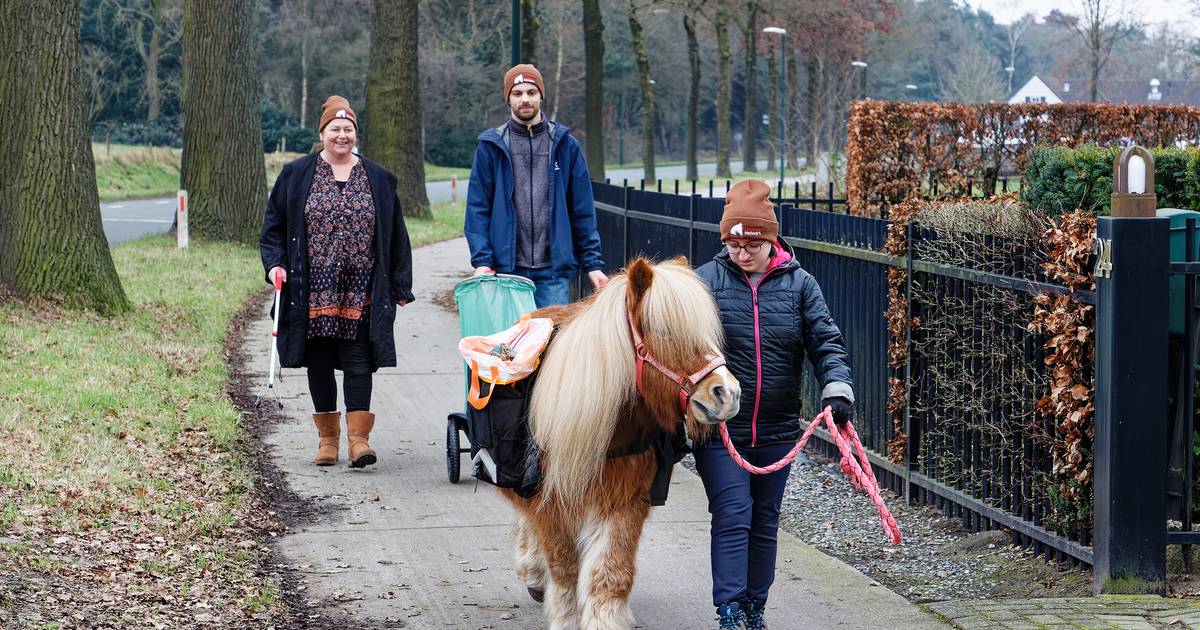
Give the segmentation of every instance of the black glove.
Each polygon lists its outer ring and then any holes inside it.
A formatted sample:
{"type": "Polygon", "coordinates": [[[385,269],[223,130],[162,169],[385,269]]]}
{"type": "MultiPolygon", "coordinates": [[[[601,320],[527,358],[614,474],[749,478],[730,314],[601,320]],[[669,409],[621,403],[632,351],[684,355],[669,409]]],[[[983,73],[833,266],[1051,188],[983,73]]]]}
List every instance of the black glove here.
{"type": "Polygon", "coordinates": [[[826,406],[830,406],[835,425],[839,428],[843,428],[852,417],[852,403],[844,397],[832,397],[822,401],[822,409],[826,406]]]}

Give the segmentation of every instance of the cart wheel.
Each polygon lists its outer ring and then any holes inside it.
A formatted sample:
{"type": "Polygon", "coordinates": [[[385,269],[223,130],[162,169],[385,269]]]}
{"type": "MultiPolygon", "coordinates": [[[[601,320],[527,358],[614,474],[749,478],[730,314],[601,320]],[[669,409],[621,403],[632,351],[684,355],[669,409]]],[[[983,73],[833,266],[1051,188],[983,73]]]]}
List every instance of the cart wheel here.
{"type": "Polygon", "coordinates": [[[452,483],[458,483],[460,476],[460,438],[457,423],[452,418],[447,420],[447,435],[446,458],[448,479],[452,483]]]}

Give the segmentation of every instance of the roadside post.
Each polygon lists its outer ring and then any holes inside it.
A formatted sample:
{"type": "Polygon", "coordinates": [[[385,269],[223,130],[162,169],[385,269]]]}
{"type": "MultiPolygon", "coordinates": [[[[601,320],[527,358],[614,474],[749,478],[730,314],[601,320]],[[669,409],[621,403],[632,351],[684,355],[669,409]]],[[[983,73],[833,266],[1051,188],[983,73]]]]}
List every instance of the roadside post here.
{"type": "Polygon", "coordinates": [[[181,189],[177,191],[176,217],[177,229],[177,247],[181,249],[187,249],[189,244],[188,225],[188,192],[181,189]]]}

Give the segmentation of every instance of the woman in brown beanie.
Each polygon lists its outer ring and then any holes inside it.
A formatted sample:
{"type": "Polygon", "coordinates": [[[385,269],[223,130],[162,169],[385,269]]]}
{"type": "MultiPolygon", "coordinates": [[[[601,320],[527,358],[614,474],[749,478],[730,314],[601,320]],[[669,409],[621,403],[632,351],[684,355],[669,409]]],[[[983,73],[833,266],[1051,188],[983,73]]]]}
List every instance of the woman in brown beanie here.
{"type": "Polygon", "coordinates": [[[344,97],[332,96],[323,104],[319,130],[323,148],[284,166],[269,197],[259,246],[268,281],[284,280],[277,344],[282,367],[306,367],[319,441],[316,465],[332,465],[338,461],[340,425],[334,369],[342,369],[350,467],[359,468],[376,463],[376,454],[367,441],[376,417],[370,410],[373,371],[397,365],[393,329],[396,307],[412,301],[411,247],[396,191],[396,177],[381,166],[354,153],[357,142],[357,117],[344,97]]]}
{"type": "MultiPolygon", "coordinates": [[[[817,281],[796,262],[790,246],[777,238],[778,226],[768,184],[758,180],[743,180],[728,191],[720,228],[724,249],[697,271],[709,283],[719,308],[726,339],[726,364],[742,385],[741,413],[726,423],[732,442],[745,460],[763,468],[783,458],[800,437],[800,386],[806,357],[822,385],[822,406],[831,406],[836,424],[843,425],[850,418],[853,399],[851,373],[842,335],[832,319],[817,281]]],[[[739,467],[728,454],[719,436],[695,447],[694,457],[708,497],[711,520],[711,554],[713,593],[720,628],[765,629],[764,609],[774,576],[780,505],[790,466],[768,475],[753,475],[739,467]]]]}

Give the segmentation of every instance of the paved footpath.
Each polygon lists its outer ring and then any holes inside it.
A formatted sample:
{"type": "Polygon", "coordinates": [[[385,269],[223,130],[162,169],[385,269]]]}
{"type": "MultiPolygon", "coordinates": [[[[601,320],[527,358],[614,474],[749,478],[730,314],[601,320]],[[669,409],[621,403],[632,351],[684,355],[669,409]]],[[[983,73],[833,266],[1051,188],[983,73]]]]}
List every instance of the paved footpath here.
{"type": "MultiPolygon", "coordinates": [[[[361,472],[346,467],[344,437],[339,466],[319,468],[310,463],[317,445],[303,370],[285,370],[279,386],[287,419],[266,436],[273,462],[284,474],[293,492],[328,508],[315,521],[278,537],[276,558],[294,569],[313,612],[328,622],[366,628],[542,629],[542,607],[532,601],[514,574],[511,553],[512,508],[491,489],[467,476],[457,485],[448,482],[445,458],[447,412],[462,410],[464,377],[457,353],[458,317],[433,303],[432,297],[451,288],[470,271],[465,240],[459,239],[417,249],[414,253],[417,301],[400,311],[395,330],[401,366],[378,371],[373,400],[377,421],[371,441],[381,462],[361,472]]],[[[673,630],[715,627],[710,588],[708,516],[702,484],[690,471],[677,466],[667,506],[654,509],[639,550],[638,573],[631,601],[638,628],[673,630]]],[[[792,537],[781,533],[779,571],[772,593],[771,628],[946,628],[944,624],[847,565],[792,537]]],[[[262,378],[270,323],[264,313],[247,336],[246,359],[262,378]]]]}

